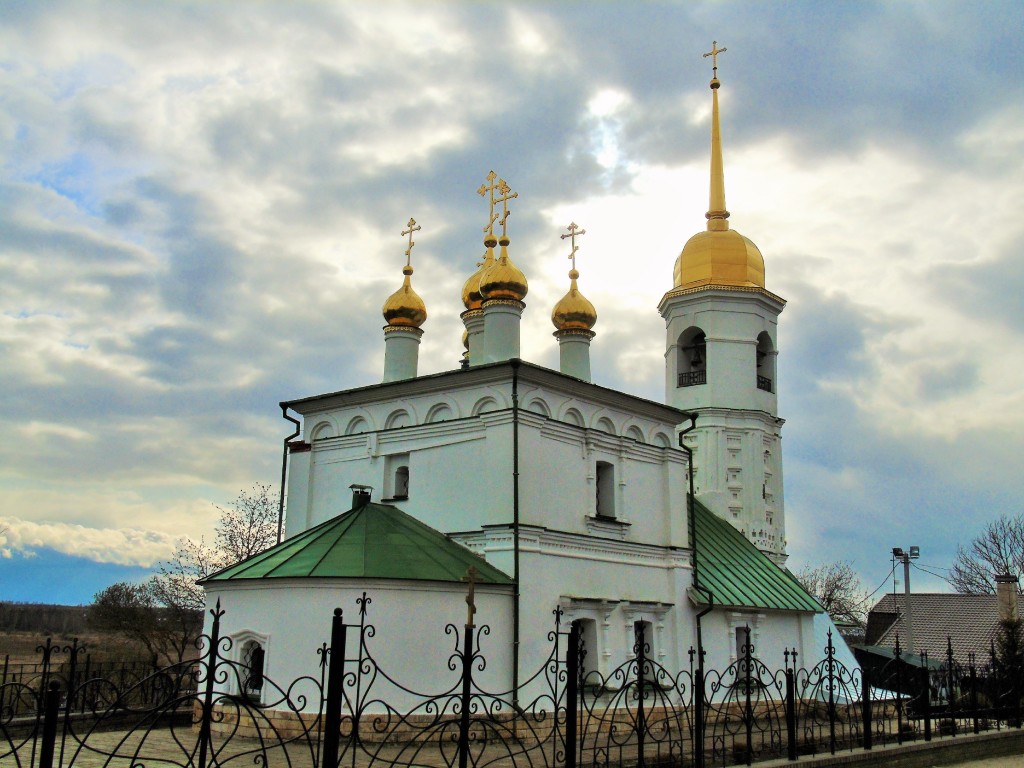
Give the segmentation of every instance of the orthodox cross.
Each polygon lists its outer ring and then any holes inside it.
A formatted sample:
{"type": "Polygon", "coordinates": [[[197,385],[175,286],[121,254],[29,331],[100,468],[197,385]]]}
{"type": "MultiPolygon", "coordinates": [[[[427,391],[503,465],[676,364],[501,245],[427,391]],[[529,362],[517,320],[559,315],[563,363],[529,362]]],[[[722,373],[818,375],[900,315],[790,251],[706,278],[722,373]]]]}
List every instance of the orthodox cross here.
{"type": "Polygon", "coordinates": [[[411,266],[411,251],[415,243],[412,238],[415,231],[421,230],[421,226],[416,224],[415,218],[410,218],[410,219],[407,225],[408,229],[401,232],[402,236],[408,235],[409,239],[408,249],[404,252],[407,257],[407,266],[411,266]]]}
{"type": "Polygon", "coordinates": [[[502,228],[502,236],[504,239],[507,235],[507,219],[510,213],[507,206],[507,201],[518,197],[518,193],[512,191],[508,184],[503,179],[499,179],[497,187],[502,196],[494,201],[501,202],[503,207],[503,212],[499,222],[502,228]]]}
{"type": "MultiPolygon", "coordinates": [[[[489,184],[482,184],[477,191],[479,195],[485,196],[489,193],[489,200],[490,208],[488,224],[484,228],[484,232],[489,235],[493,235],[493,224],[500,216],[494,212],[495,199],[494,192],[497,186],[496,182],[497,176],[493,170],[488,173],[486,178],[489,184]]],[[[504,184],[503,180],[498,180],[499,183],[504,184]]]]}
{"type": "Polygon", "coordinates": [[[465,600],[467,604],[467,626],[474,626],[474,615],[476,611],[475,600],[475,587],[477,572],[475,566],[470,566],[462,580],[468,582],[468,592],[465,600]]]}
{"type": "Polygon", "coordinates": [[[575,237],[585,235],[586,230],[578,227],[577,223],[573,222],[566,228],[569,230],[569,234],[561,234],[561,239],[571,238],[572,250],[568,257],[568,258],[572,260],[572,268],[575,272],[576,268],[575,256],[579,248],[575,243],[575,237]]]}
{"type": "Polygon", "coordinates": [[[712,51],[703,54],[703,58],[712,57],[713,61],[713,77],[717,77],[717,55],[728,50],[725,48],[717,49],[717,41],[713,41],[712,51]]]}

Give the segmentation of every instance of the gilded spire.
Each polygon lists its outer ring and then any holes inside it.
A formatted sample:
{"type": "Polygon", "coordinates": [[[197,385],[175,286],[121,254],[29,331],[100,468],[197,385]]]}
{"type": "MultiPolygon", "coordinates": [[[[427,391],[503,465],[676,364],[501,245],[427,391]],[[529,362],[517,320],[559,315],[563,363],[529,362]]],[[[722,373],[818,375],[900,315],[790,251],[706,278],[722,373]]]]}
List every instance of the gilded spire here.
{"type": "Polygon", "coordinates": [[[717,56],[726,51],[714,41],[711,50],[702,56],[712,58],[713,76],[710,82],[713,97],[709,208],[706,228],[689,239],[675,262],[673,278],[674,288],[692,288],[706,285],[725,286],[764,287],[764,260],[756,245],[730,227],[728,221],[729,213],[726,206],[720,127],[718,92],[720,85],[717,75],[717,56]]]}
{"type": "Polygon", "coordinates": [[[568,275],[570,279],[570,288],[566,295],[556,304],[552,312],[552,322],[559,331],[573,330],[589,332],[596,323],[597,319],[597,314],[593,304],[580,293],[577,286],[577,281],[579,274],[576,268],[576,254],[579,249],[575,242],[577,237],[584,235],[586,231],[573,222],[567,228],[569,233],[560,235],[561,239],[571,238],[572,250],[568,257],[572,262],[572,267],[568,275]]]}
{"type": "Polygon", "coordinates": [[[711,166],[709,209],[706,214],[708,230],[722,231],[729,229],[727,220],[729,216],[725,200],[724,169],[723,162],[720,129],[718,91],[721,85],[717,77],[717,55],[728,49],[717,47],[717,41],[713,41],[712,50],[703,54],[703,58],[712,57],[713,67],[713,76],[710,82],[713,98],[712,125],[711,166]]]}
{"type": "Polygon", "coordinates": [[[412,238],[413,232],[421,230],[421,226],[417,225],[416,220],[411,217],[407,225],[408,229],[401,232],[402,237],[408,235],[408,246],[405,252],[407,262],[403,270],[404,279],[402,287],[387,299],[382,308],[384,318],[390,327],[406,327],[419,328],[427,318],[427,312],[424,302],[411,286],[411,276],[414,271],[411,265],[411,251],[415,244],[412,238]]]}

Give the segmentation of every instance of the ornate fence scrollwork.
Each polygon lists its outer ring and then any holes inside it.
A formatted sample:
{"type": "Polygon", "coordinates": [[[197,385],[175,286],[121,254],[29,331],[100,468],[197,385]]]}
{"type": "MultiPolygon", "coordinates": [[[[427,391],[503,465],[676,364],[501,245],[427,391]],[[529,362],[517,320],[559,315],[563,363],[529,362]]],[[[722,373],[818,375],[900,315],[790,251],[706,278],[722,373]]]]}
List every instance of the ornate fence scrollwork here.
{"type": "Polygon", "coordinates": [[[703,652],[690,648],[688,668],[674,673],[657,659],[646,622],[636,622],[632,652],[622,664],[604,672],[594,648],[587,648],[580,623],[563,624],[563,611],[556,608],[544,663],[520,679],[519,690],[487,690],[507,679],[489,666],[488,651],[495,641],[488,626],[448,624],[444,629],[447,656],[434,661],[433,673],[416,677],[435,681],[436,691],[424,691],[388,667],[396,657],[369,619],[372,599],[364,593],[357,601],[358,621],[346,625],[341,609],[335,610],[329,643],[322,643],[309,675],[279,686],[260,664],[261,641],[243,633],[238,642],[221,634],[223,611],[219,605],[210,612],[210,633],[198,641],[199,659],[138,675],[91,676],[82,645],[41,643],[31,678],[5,679],[0,686],[0,764],[28,768],[73,767],[88,754],[91,763],[206,768],[227,763],[349,768],[431,765],[447,768],[576,768],[584,766],[727,765],[892,744],[1022,726],[1021,665],[1001,661],[993,648],[980,664],[974,653],[958,658],[950,640],[941,659],[907,654],[897,641],[890,658],[862,670],[841,664],[830,633],[821,661],[800,668],[796,650],[785,649],[781,670],[759,658],[748,627],[739,631],[735,659],[723,670],[705,669],[703,652]]]}
{"type": "Polygon", "coordinates": [[[801,724],[798,752],[814,754],[824,751],[834,754],[841,749],[852,749],[863,741],[863,688],[859,670],[848,668],[836,659],[832,634],[829,630],[824,658],[809,670],[798,670],[796,677],[796,693],[798,701],[798,719],[801,724]]]}

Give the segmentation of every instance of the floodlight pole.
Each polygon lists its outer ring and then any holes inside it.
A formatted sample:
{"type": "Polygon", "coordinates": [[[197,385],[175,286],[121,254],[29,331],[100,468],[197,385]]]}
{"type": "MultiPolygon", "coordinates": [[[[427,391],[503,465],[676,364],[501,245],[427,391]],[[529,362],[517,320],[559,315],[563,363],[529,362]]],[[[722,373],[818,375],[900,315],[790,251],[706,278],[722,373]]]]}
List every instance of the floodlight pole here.
{"type": "Polygon", "coordinates": [[[919,547],[913,546],[906,551],[901,548],[894,548],[892,551],[893,556],[902,561],[904,568],[904,584],[906,628],[907,638],[907,649],[911,654],[915,651],[913,630],[912,613],[910,595],[910,560],[919,558],[919,547]]]}

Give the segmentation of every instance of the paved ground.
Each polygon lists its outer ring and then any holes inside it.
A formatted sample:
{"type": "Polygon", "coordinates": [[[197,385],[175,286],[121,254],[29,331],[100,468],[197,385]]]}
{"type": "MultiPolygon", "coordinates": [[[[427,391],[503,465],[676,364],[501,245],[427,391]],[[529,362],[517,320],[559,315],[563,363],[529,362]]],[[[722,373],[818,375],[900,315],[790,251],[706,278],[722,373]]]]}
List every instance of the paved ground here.
{"type": "MultiPolygon", "coordinates": [[[[186,726],[175,733],[169,728],[154,730],[146,734],[145,744],[140,746],[138,737],[121,732],[93,733],[88,739],[90,749],[76,749],[72,738],[66,742],[63,763],[58,762],[59,755],[55,756],[54,765],[73,766],[77,768],[128,768],[143,765],[147,768],[165,768],[200,763],[195,751],[196,733],[186,726]]],[[[451,753],[445,761],[435,742],[414,753],[410,746],[367,744],[367,752],[360,752],[353,761],[351,754],[342,763],[353,768],[369,768],[377,758],[377,765],[387,765],[392,760],[401,765],[413,765],[419,768],[440,768],[451,762],[451,753]]],[[[280,765],[296,768],[312,768],[316,746],[294,743],[289,746],[287,756],[280,748],[268,750],[267,768],[280,765]]],[[[936,760],[931,768],[1024,768],[1024,755],[955,762],[936,760]]],[[[262,764],[253,757],[260,752],[260,741],[234,737],[224,752],[217,755],[221,761],[230,754],[239,756],[232,763],[240,765],[262,764]],[[250,753],[244,757],[240,753],[250,753]]],[[[525,764],[522,754],[514,761],[506,755],[488,753],[496,767],[514,768],[525,764]]],[[[767,764],[774,767],[795,765],[778,759],[767,764]]],[[[218,751],[226,746],[215,736],[214,750],[218,751]]],[[[814,761],[806,758],[795,766],[812,766],[814,761]]],[[[26,751],[22,756],[22,765],[29,765],[29,755],[26,751]]],[[[547,763],[539,754],[537,764],[547,763]]],[[[5,766],[9,757],[0,761],[5,766]]],[[[210,754],[208,762],[214,762],[210,754]]]]}

